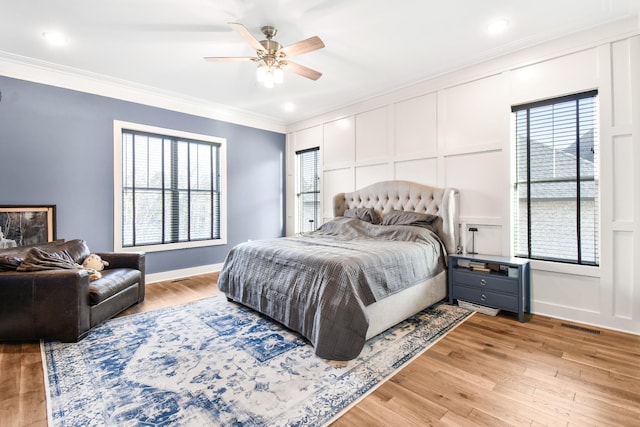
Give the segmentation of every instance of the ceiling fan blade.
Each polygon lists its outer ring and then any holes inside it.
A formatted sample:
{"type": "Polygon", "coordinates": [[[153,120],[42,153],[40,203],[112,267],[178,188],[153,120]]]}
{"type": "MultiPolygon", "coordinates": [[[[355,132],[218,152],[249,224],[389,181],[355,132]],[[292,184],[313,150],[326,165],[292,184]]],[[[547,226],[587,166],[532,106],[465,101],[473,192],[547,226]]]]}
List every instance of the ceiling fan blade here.
{"type": "Polygon", "coordinates": [[[259,60],[259,58],[255,57],[204,57],[205,60],[215,62],[245,62],[252,61],[254,62],[259,60]]]}
{"type": "Polygon", "coordinates": [[[249,32],[245,26],[239,23],[228,22],[228,24],[239,34],[257,51],[263,51],[264,49],[261,43],[249,32]]]}
{"type": "Polygon", "coordinates": [[[278,53],[282,53],[288,58],[292,57],[316,50],[325,47],[325,46],[321,39],[317,35],[306,39],[280,49],[278,53]]]}
{"type": "Polygon", "coordinates": [[[286,61],[285,70],[290,71],[297,74],[310,79],[315,80],[319,79],[323,75],[320,72],[290,61],[286,61]]]}

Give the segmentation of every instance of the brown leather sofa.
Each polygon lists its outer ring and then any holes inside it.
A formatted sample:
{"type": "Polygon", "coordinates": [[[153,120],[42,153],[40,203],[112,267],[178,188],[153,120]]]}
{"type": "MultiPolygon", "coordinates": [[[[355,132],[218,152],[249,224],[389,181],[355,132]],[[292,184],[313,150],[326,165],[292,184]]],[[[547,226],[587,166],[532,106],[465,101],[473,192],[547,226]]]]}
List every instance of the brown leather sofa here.
{"type": "MultiPolygon", "coordinates": [[[[65,342],[77,342],[86,336],[90,329],[134,304],[143,302],[145,294],[145,255],[141,253],[97,253],[101,258],[110,264],[101,272],[101,278],[90,282],[90,271],[76,268],[44,269],[40,271],[20,271],[20,266],[28,256],[32,246],[0,250],[0,341],[58,340],[65,342]]],[[[82,240],[73,240],[66,242],[56,241],[34,247],[55,258],[70,259],[79,265],[90,253],[87,243],[82,240]]]]}

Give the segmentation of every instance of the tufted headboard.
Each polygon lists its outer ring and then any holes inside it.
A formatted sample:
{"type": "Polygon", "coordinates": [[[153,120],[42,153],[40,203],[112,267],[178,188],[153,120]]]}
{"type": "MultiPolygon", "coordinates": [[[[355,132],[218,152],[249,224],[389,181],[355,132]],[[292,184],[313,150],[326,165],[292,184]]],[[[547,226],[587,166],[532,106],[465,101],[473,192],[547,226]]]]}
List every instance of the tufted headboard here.
{"type": "Polygon", "coordinates": [[[379,182],[355,191],[347,193],[340,193],[334,196],[333,203],[333,217],[342,216],[347,209],[356,208],[373,208],[382,216],[391,210],[399,210],[433,214],[442,217],[441,229],[437,230],[449,254],[455,254],[459,242],[458,213],[458,206],[459,194],[457,189],[451,188],[438,188],[412,182],[395,180],[379,182]]]}

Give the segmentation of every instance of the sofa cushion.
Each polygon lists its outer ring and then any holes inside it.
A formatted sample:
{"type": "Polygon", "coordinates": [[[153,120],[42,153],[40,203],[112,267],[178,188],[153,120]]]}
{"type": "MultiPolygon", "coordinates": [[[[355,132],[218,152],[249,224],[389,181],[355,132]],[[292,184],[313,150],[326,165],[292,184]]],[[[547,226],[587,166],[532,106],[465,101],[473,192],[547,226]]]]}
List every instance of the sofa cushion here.
{"type": "Polygon", "coordinates": [[[127,268],[116,268],[101,271],[102,277],[91,282],[89,286],[89,300],[91,305],[96,305],[109,298],[132,285],[140,282],[141,273],[139,270],[127,268]]]}

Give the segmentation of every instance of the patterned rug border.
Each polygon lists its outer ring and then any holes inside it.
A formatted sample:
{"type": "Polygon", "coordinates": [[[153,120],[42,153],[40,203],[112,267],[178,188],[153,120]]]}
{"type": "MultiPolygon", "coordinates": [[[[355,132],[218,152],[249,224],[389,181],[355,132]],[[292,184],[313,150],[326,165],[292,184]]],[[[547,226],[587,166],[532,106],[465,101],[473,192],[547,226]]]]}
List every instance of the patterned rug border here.
{"type": "Polygon", "coordinates": [[[406,360],[387,376],[383,378],[374,386],[357,398],[355,399],[347,406],[324,424],[321,427],[325,427],[336,421],[343,415],[362,401],[408,365],[426,352],[451,332],[457,328],[469,319],[477,312],[471,311],[468,315],[451,327],[441,331],[442,333],[433,341],[412,357],[406,360]]]}
{"type": "MultiPolygon", "coordinates": [[[[319,425],[327,426],[334,422],[376,390],[405,367],[423,354],[447,335],[476,313],[472,311],[464,310],[468,312],[460,314],[452,323],[437,331],[437,333],[427,345],[410,351],[394,363],[393,370],[377,380],[375,384],[366,386],[365,390],[358,390],[353,393],[361,392],[342,408],[319,425]]],[[[109,327],[113,328],[123,323],[127,324],[139,317],[147,317],[156,315],[173,313],[187,309],[192,306],[201,304],[207,300],[224,299],[224,294],[217,294],[212,296],[175,306],[146,311],[111,319],[95,328],[109,327]]],[[[47,416],[48,426],[54,427],[55,423],[52,400],[49,368],[47,364],[47,342],[41,340],[40,347],[42,359],[46,397],[47,416]]],[[[264,316],[257,313],[250,309],[243,308],[270,322],[276,323],[264,316]]],[[[448,306],[445,300],[424,311],[428,311],[441,305],[448,306]]],[[[385,334],[403,324],[406,320],[382,333],[378,336],[385,334]]],[[[283,328],[289,333],[299,336],[296,332],[283,328]]],[[[323,359],[327,362],[334,362],[323,359]]],[[[371,341],[375,340],[375,336],[371,341]]]]}

